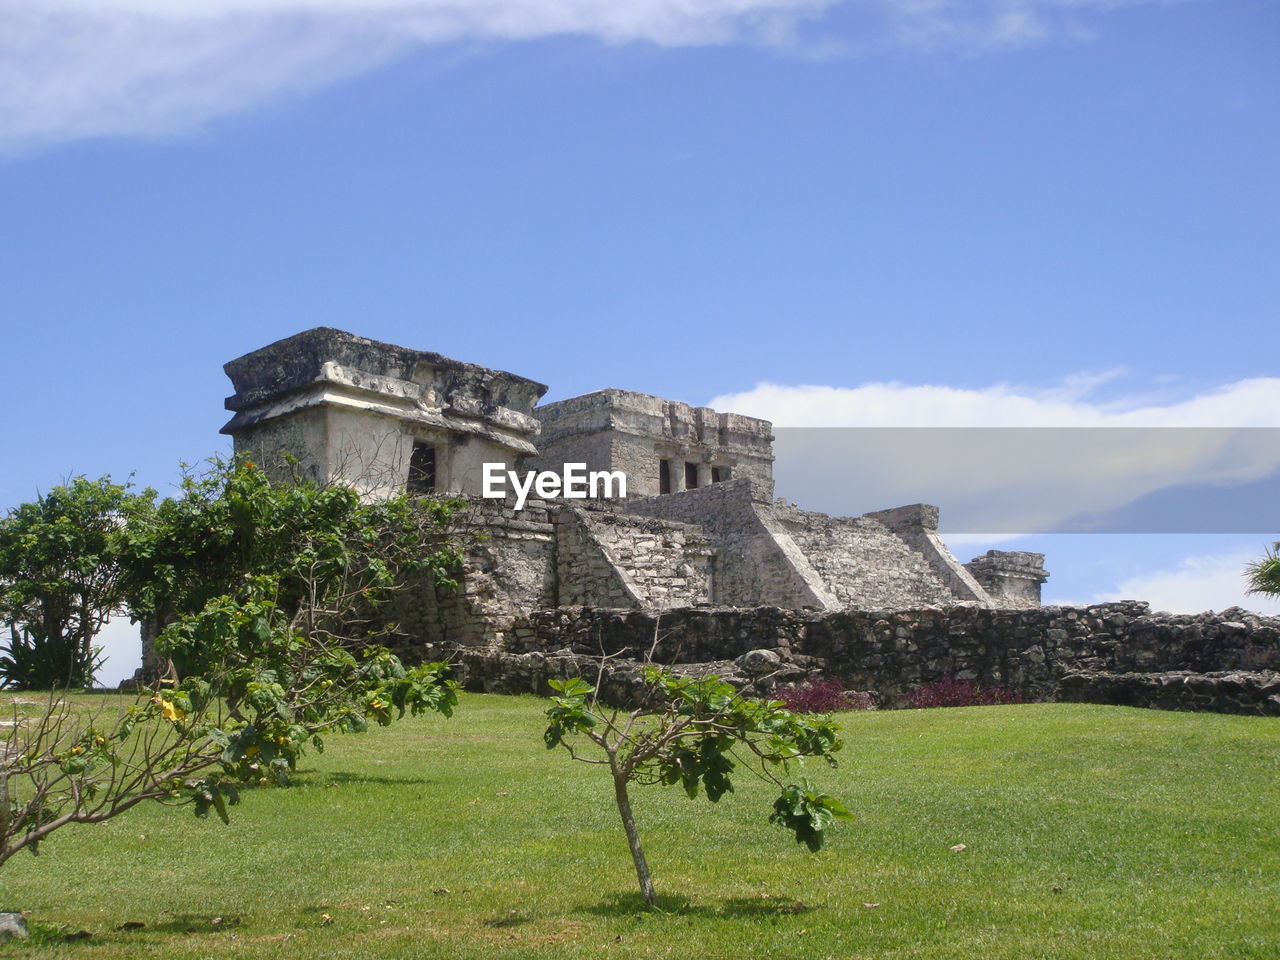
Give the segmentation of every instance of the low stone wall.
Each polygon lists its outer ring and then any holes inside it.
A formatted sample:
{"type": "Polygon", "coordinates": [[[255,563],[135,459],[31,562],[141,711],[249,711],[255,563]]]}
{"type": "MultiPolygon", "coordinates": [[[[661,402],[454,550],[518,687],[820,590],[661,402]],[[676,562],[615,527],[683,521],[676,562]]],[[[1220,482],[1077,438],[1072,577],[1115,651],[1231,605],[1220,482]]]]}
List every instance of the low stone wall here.
{"type": "Polygon", "coordinates": [[[1206,673],[1174,671],[1153,673],[1115,673],[1082,672],[1068,674],[1059,679],[1056,698],[1065,701],[1099,703],[1173,710],[1205,711],[1280,716],[1280,673],[1269,671],[1260,672],[1222,671],[1206,673]]]}
{"type": "MultiPolygon", "coordinates": [[[[686,670],[735,661],[754,649],[776,653],[778,679],[820,674],[839,677],[852,689],[872,691],[885,703],[913,687],[949,676],[1010,685],[1033,699],[1059,698],[1224,711],[1280,714],[1280,692],[1268,676],[1280,671],[1280,620],[1235,609],[1190,617],[1151,613],[1146,603],[1122,602],[1085,607],[1049,607],[1031,610],[991,610],[972,605],[911,611],[814,613],[767,607],[751,609],[686,608],[656,615],[633,611],[568,608],[541,610],[515,622],[501,647],[489,649],[484,685],[494,683],[504,658],[553,657],[555,669],[580,669],[573,665],[607,655],[616,662],[650,660],[686,670]]],[[[519,680],[519,689],[533,690],[538,685],[519,680]]]]}

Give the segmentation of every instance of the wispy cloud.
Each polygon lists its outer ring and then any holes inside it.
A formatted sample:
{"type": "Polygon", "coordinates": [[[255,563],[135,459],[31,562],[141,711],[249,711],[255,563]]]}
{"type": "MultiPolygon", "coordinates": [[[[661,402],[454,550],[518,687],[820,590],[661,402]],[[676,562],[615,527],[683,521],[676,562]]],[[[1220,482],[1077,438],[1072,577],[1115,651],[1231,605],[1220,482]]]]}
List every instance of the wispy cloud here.
{"type": "Polygon", "coordinates": [[[895,48],[981,52],[1023,46],[1057,35],[1079,35],[1086,15],[1118,6],[1158,0],[557,0],[74,0],[0,3],[0,145],[12,148],[105,135],[160,135],[193,130],[209,120],[287,95],[309,92],[368,70],[419,48],[462,41],[521,41],[560,35],[593,37],[608,43],[646,42],[664,46],[745,43],[826,51],[895,48]]]}
{"type": "Polygon", "coordinates": [[[783,427],[1280,427],[1280,378],[1243,379],[1178,401],[1163,402],[1090,399],[1093,388],[1118,376],[1116,370],[1103,374],[1081,374],[1067,378],[1062,384],[1044,388],[1002,384],[970,389],[939,385],[916,385],[899,382],[875,382],[852,387],[760,383],[750,390],[718,396],[710,401],[710,407],[766,418],[783,427]]]}
{"type": "Polygon", "coordinates": [[[1188,556],[1170,567],[1142,573],[1123,580],[1115,590],[1096,595],[1090,602],[1136,599],[1148,600],[1154,610],[1164,610],[1176,613],[1195,613],[1235,606],[1275,615],[1280,613],[1280,600],[1258,595],[1246,595],[1244,571],[1246,563],[1259,559],[1261,547],[1255,552],[1236,552],[1188,556]]]}

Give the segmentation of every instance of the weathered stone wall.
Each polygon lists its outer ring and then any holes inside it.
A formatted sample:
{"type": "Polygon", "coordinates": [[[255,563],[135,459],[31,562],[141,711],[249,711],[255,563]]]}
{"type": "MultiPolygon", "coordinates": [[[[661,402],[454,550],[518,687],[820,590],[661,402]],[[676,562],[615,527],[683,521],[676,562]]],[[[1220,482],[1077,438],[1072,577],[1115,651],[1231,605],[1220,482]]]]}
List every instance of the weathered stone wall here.
{"type": "MultiPolygon", "coordinates": [[[[618,574],[625,574],[645,609],[659,610],[710,602],[710,560],[713,553],[699,528],[677,522],[600,510],[583,509],[578,512],[588,533],[618,574]]],[[[572,604],[578,601],[565,599],[565,586],[577,571],[577,555],[561,549],[561,602],[572,604]]]]}
{"type": "MultiPolygon", "coordinates": [[[[588,471],[601,470],[614,459],[612,454],[614,435],[607,432],[593,432],[585,435],[570,435],[560,440],[549,453],[541,453],[522,458],[518,469],[522,471],[549,471],[561,474],[566,463],[585,463],[588,471]]],[[[616,467],[626,472],[628,483],[628,495],[633,494],[634,476],[640,475],[631,467],[616,467]]],[[[540,450],[547,445],[545,433],[537,438],[540,450]]]]}
{"type": "Polygon", "coordinates": [[[865,517],[882,522],[929,563],[934,573],[959,601],[975,601],[985,606],[999,606],[974,577],[950,552],[938,532],[939,510],[935,505],[918,503],[869,513],[865,517]]]}
{"type": "Polygon", "coordinates": [[[719,470],[721,478],[748,478],[772,492],[772,428],[767,421],[713,410],[626,390],[607,389],[535,408],[534,414],[542,423],[537,456],[528,462],[541,469],[559,470],[562,462],[585,462],[590,470],[622,470],[628,474],[629,493],[638,497],[660,495],[659,461],[670,460],[671,493],[686,489],[685,469],[688,464],[695,472],[697,488],[712,484],[713,468],[719,470]]]}
{"type": "Polygon", "coordinates": [[[787,533],[757,499],[758,489],[748,480],[733,480],[693,490],[628,502],[624,507],[628,512],[694,524],[705,530],[716,549],[712,596],[716,604],[742,606],[768,604],[792,608],[830,609],[839,605],[787,533]]]}
{"type": "Polygon", "coordinates": [[[546,502],[530,501],[518,512],[502,501],[473,500],[459,523],[483,533],[483,537],[469,545],[457,589],[439,588],[427,583],[403,592],[393,603],[387,618],[395,620],[405,638],[402,652],[416,658],[424,645],[443,643],[474,645],[503,641],[513,622],[540,607],[551,607],[557,603],[555,567],[555,531],[546,502]]]}
{"type": "Polygon", "coordinates": [[[1013,609],[1026,609],[1040,606],[1042,585],[1049,575],[1044,569],[1044,555],[1032,552],[989,550],[984,554],[971,560],[963,566],[984,589],[995,605],[1013,609]]]}
{"type": "Polygon", "coordinates": [[[1187,671],[1170,671],[1153,673],[1112,673],[1080,672],[1063,676],[1057,686],[1057,699],[1069,702],[1086,702],[1159,709],[1254,714],[1280,717],[1280,673],[1272,671],[1218,671],[1207,673],[1187,671]]]}
{"type": "Polygon", "coordinates": [[[288,458],[296,458],[298,470],[308,479],[314,482],[321,482],[327,479],[326,422],[323,410],[308,408],[256,423],[240,431],[234,436],[233,449],[236,455],[251,459],[273,475],[282,475],[289,467],[288,458]]]}
{"type": "Polygon", "coordinates": [[[561,604],[613,608],[641,608],[643,604],[642,594],[626,570],[620,568],[608,554],[604,545],[596,537],[585,516],[585,511],[563,507],[553,513],[556,535],[556,566],[559,587],[558,596],[561,604]]]}
{"type": "Polygon", "coordinates": [[[1152,615],[1146,603],[1122,602],[1085,607],[1049,607],[1032,610],[992,610],[973,605],[894,612],[799,612],[769,607],[753,609],[681,609],[655,616],[644,612],[573,609],[539,610],[514,624],[504,645],[485,654],[485,673],[492,680],[507,657],[512,673],[507,682],[533,689],[547,677],[587,668],[603,651],[620,660],[652,658],[656,662],[701,670],[714,661],[733,673],[733,662],[751,651],[768,650],[776,654],[780,677],[819,674],[841,677],[849,688],[872,691],[886,701],[913,687],[948,676],[1013,686],[1028,696],[1246,712],[1280,714],[1280,621],[1236,609],[1194,616],[1152,615]]]}
{"type": "Polygon", "coordinates": [[[841,607],[867,609],[889,609],[955,602],[958,598],[939,577],[928,560],[884,524],[871,517],[836,517],[779,505],[769,506],[841,607]]]}
{"type": "Polygon", "coordinates": [[[697,527],[658,519],[620,514],[588,506],[561,506],[551,511],[556,530],[556,567],[560,605],[659,610],[709,602],[711,550],[697,527]]]}

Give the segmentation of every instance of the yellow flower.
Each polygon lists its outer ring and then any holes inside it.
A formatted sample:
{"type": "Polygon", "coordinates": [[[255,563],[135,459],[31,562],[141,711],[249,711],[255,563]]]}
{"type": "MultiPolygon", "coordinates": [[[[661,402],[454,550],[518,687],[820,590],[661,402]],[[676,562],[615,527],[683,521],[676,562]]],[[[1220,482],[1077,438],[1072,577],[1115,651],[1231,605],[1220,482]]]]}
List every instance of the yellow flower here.
{"type": "Polygon", "coordinates": [[[172,722],[176,722],[186,718],[187,714],[182,708],[171,702],[161,697],[153,697],[151,702],[158,704],[161,708],[163,718],[172,722]]]}

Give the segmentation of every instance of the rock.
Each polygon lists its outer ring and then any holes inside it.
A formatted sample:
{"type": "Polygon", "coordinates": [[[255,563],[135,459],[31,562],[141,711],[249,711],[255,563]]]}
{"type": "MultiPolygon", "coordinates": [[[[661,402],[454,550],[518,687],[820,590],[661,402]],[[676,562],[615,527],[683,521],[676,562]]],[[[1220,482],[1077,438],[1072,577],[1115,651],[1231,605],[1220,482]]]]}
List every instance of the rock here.
{"type": "Polygon", "coordinates": [[[774,672],[781,664],[781,657],[774,650],[756,649],[747,652],[734,661],[740,668],[750,674],[756,675],[774,672]]]}
{"type": "Polygon", "coordinates": [[[0,942],[10,939],[26,939],[29,935],[22,913],[0,913],[0,942]]]}

